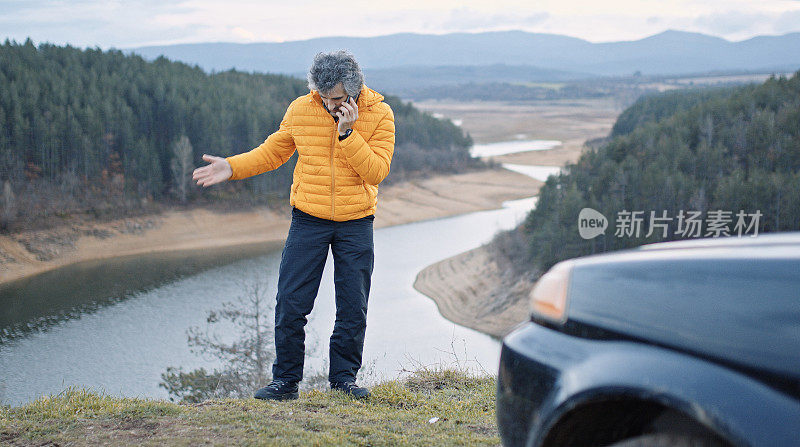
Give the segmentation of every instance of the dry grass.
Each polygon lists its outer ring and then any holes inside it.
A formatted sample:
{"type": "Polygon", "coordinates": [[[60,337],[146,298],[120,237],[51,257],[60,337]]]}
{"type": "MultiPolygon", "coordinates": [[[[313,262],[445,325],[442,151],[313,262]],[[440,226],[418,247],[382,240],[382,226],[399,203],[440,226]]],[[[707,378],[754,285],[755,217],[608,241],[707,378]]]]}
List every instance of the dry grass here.
{"type": "Polygon", "coordinates": [[[268,445],[499,445],[495,422],[495,377],[478,376],[457,370],[436,367],[421,370],[404,379],[381,383],[373,388],[371,397],[365,400],[355,400],[339,392],[313,390],[301,393],[300,399],[288,402],[265,402],[252,399],[227,399],[206,401],[198,404],[175,404],[163,401],[112,397],[71,387],[58,395],[45,397],[24,406],[0,408],[0,445],[32,445],[268,445]]]}

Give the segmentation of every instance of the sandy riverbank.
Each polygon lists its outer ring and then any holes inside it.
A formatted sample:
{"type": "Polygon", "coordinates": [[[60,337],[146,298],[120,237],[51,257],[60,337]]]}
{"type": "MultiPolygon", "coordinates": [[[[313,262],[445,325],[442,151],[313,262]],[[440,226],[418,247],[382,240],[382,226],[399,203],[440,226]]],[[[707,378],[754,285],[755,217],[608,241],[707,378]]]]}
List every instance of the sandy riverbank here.
{"type": "Polygon", "coordinates": [[[432,299],[436,303],[440,313],[449,320],[478,331],[500,338],[509,332],[515,325],[525,320],[528,314],[528,303],[526,298],[532,284],[521,281],[511,282],[494,260],[488,247],[482,246],[477,248],[444,260],[427,267],[418,274],[413,287],[432,299]]]}
{"type": "MultiPolygon", "coordinates": [[[[240,212],[222,213],[201,209],[182,211],[170,211],[157,215],[117,220],[112,222],[67,224],[50,230],[0,236],[0,284],[82,261],[148,253],[238,246],[284,240],[289,226],[289,204],[283,209],[258,208],[240,212]]],[[[494,169],[483,171],[436,177],[381,187],[375,227],[383,227],[501,207],[503,201],[533,196],[538,192],[541,182],[504,169],[494,169]]]]}
{"type": "MultiPolygon", "coordinates": [[[[560,166],[577,161],[584,149],[585,141],[607,136],[620,110],[612,100],[544,101],[526,103],[441,102],[435,101],[415,103],[418,107],[461,122],[463,127],[479,143],[519,139],[561,140],[562,144],[552,149],[517,153],[494,157],[495,162],[551,166],[560,166]]],[[[486,245],[441,261],[425,268],[417,276],[413,287],[433,300],[444,317],[458,324],[501,338],[520,322],[527,320],[529,314],[527,297],[533,283],[526,279],[521,279],[500,267],[492,255],[492,248],[486,245]]]]}

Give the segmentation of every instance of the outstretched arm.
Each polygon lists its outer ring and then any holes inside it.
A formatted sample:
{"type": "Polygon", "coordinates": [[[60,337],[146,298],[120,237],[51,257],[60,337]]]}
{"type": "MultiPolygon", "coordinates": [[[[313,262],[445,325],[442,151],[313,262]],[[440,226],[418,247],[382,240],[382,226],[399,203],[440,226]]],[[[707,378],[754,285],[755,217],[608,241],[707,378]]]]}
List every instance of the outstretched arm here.
{"type": "Polygon", "coordinates": [[[232,170],[231,180],[243,179],[276,169],[288,160],[295,151],[295,144],[291,132],[291,105],[281,122],[278,130],[267,138],[262,144],[248,152],[243,153],[226,158],[232,170]]]}
{"type": "Polygon", "coordinates": [[[228,180],[231,176],[232,172],[231,167],[227,160],[220,157],[203,154],[202,159],[210,163],[211,164],[195,169],[193,172],[193,180],[196,180],[198,185],[206,187],[228,180]]]}

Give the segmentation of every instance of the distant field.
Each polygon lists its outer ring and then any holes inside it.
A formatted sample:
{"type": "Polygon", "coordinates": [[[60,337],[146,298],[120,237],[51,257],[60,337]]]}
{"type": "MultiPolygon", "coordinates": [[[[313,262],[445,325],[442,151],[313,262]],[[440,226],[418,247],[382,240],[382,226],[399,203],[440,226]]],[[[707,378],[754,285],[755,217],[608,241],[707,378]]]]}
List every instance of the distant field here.
{"type": "Polygon", "coordinates": [[[697,88],[753,83],[762,83],[773,75],[790,77],[793,73],[762,73],[758,74],[743,74],[717,75],[665,78],[651,82],[643,82],[639,87],[663,91],[685,88],[699,87],[697,88]]]}
{"type": "Polygon", "coordinates": [[[477,144],[524,139],[558,140],[562,141],[577,140],[583,141],[607,134],[622,109],[621,103],[612,98],[595,98],[589,99],[522,101],[507,102],[503,101],[478,101],[432,100],[414,102],[415,107],[451,119],[467,131],[477,144]]]}
{"type": "MultiPolygon", "coordinates": [[[[518,101],[508,101],[500,99],[493,101],[446,99],[427,99],[412,102],[420,109],[432,113],[437,117],[450,119],[469,133],[477,144],[526,139],[558,140],[580,145],[586,140],[607,135],[621,111],[644,92],[660,91],[762,82],[769,77],[770,73],[755,74],[740,74],[679,77],[647,77],[615,78],[598,81],[581,81],[587,85],[610,92],[607,96],[595,98],[555,99],[518,101]],[[616,87],[636,89],[623,94],[616,87]]],[[[557,82],[528,82],[514,85],[559,90],[570,84],[557,82]]],[[[547,160],[545,164],[560,165],[563,160],[547,160]]],[[[792,73],[776,73],[788,76],[792,73]]],[[[537,160],[544,155],[536,154],[537,160]]]]}
{"type": "Polygon", "coordinates": [[[526,87],[535,88],[545,88],[555,90],[559,90],[564,87],[567,83],[545,82],[514,82],[513,85],[518,85],[526,87]]]}
{"type": "MultiPolygon", "coordinates": [[[[407,85],[396,90],[390,89],[400,96],[421,101],[441,101],[454,100],[467,102],[474,101],[508,101],[519,102],[613,98],[623,108],[635,102],[641,95],[677,89],[740,85],[748,83],[762,83],[773,73],[725,73],[694,74],[685,76],[643,75],[638,73],[630,75],[607,77],[588,77],[572,80],[553,78],[544,79],[528,77],[513,73],[497,73],[494,77],[488,76],[466,83],[464,78],[439,79],[439,85],[432,87],[420,84],[415,87],[407,85]]],[[[789,77],[794,73],[775,73],[789,77]]]]}
{"type": "MultiPolygon", "coordinates": [[[[774,73],[765,73],[763,74],[746,74],[730,75],[708,76],[702,76],[681,78],[677,78],[671,81],[679,84],[698,85],[728,84],[730,83],[762,83],[774,73]]],[[[775,75],[783,75],[789,77],[794,73],[775,73],[775,75]]]]}

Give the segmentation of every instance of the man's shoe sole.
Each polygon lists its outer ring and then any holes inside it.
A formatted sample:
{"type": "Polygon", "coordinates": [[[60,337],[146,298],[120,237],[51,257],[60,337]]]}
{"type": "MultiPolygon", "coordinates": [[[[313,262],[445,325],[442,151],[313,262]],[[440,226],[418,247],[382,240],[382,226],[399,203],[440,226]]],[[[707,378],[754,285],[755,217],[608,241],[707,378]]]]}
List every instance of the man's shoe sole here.
{"type": "Polygon", "coordinates": [[[254,396],[254,398],[262,400],[277,400],[281,401],[286,400],[293,400],[298,399],[300,393],[287,393],[283,394],[277,395],[258,396],[254,396]]]}

